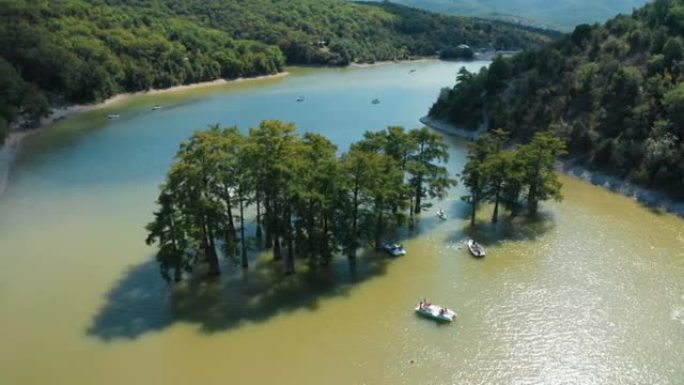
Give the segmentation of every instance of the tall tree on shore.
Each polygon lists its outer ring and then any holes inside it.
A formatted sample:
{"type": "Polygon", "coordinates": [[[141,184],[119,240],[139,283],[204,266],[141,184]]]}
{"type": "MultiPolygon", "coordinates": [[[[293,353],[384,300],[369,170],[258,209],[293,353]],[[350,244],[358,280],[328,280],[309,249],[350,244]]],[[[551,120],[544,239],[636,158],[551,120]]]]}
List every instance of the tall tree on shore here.
{"type": "Polygon", "coordinates": [[[161,185],[161,192],[157,201],[159,208],[154,214],[154,220],[147,225],[148,236],[145,241],[149,245],[154,243],[158,244],[159,250],[157,256],[162,276],[166,281],[170,281],[171,277],[168,271],[173,270],[173,279],[176,283],[182,279],[182,270],[190,264],[187,259],[188,253],[188,241],[184,229],[183,216],[175,200],[173,188],[169,184],[161,185]]]}
{"type": "Polygon", "coordinates": [[[390,127],[386,130],[377,132],[366,132],[363,139],[351,145],[351,149],[376,155],[368,158],[369,184],[362,189],[363,194],[372,198],[371,210],[372,215],[366,217],[364,223],[365,228],[372,236],[372,243],[374,248],[379,249],[383,235],[391,227],[403,223],[406,209],[410,209],[409,199],[410,193],[408,186],[405,182],[405,171],[409,163],[414,147],[411,136],[406,134],[402,127],[390,127]]]}
{"type": "Polygon", "coordinates": [[[375,249],[379,250],[381,246],[383,236],[387,230],[397,224],[397,218],[395,207],[400,205],[405,201],[400,194],[396,191],[402,187],[404,175],[398,168],[394,167],[394,161],[391,157],[381,154],[375,154],[369,158],[369,163],[366,164],[369,174],[369,184],[365,186],[362,191],[372,202],[369,214],[366,218],[365,227],[369,234],[372,234],[372,244],[375,249]]]}
{"type": "Polygon", "coordinates": [[[213,194],[218,173],[218,157],[220,153],[220,148],[217,144],[217,133],[215,129],[205,131],[196,131],[188,142],[182,142],[177,156],[178,160],[173,166],[170,174],[172,178],[177,178],[184,198],[182,202],[184,212],[193,222],[197,230],[194,235],[199,238],[199,242],[202,246],[205,258],[209,265],[209,275],[219,275],[220,271],[216,249],[216,239],[220,234],[220,222],[224,217],[217,196],[213,194]]]}
{"type": "MultiPolygon", "coordinates": [[[[247,268],[249,264],[247,258],[247,243],[245,234],[244,215],[245,206],[249,201],[254,189],[253,180],[245,150],[246,144],[246,138],[238,131],[237,127],[229,127],[220,131],[217,140],[220,150],[218,157],[218,172],[216,184],[217,192],[224,202],[225,225],[226,229],[224,241],[226,246],[226,254],[230,257],[237,257],[238,237],[236,233],[238,229],[235,223],[235,218],[239,219],[239,260],[243,268],[247,268]],[[237,216],[233,213],[237,209],[237,216]]],[[[218,130],[218,126],[210,128],[218,130]]]]}
{"type": "Polygon", "coordinates": [[[499,205],[502,191],[508,174],[512,156],[512,153],[504,151],[503,148],[508,138],[508,132],[502,129],[495,129],[488,137],[492,142],[493,153],[488,158],[483,165],[487,178],[489,191],[487,195],[488,199],[495,204],[492,216],[492,222],[496,223],[498,220],[499,205]]]}
{"type": "Polygon", "coordinates": [[[427,127],[410,131],[410,135],[415,146],[415,152],[411,155],[408,170],[410,173],[410,185],[414,193],[413,202],[414,204],[413,211],[416,215],[422,211],[422,199],[427,197],[434,198],[443,199],[448,189],[457,184],[457,180],[450,178],[446,167],[440,165],[437,163],[445,163],[449,160],[449,155],[446,144],[441,136],[430,131],[427,127]]]}
{"type": "Polygon", "coordinates": [[[282,246],[281,241],[285,241],[288,251],[284,263],[287,274],[294,273],[294,258],[292,244],[292,208],[295,191],[294,183],[298,167],[301,167],[301,155],[303,150],[301,141],[295,132],[295,126],[275,120],[266,120],[261,123],[258,128],[251,128],[250,133],[250,151],[255,162],[252,166],[257,168],[258,181],[257,186],[263,193],[265,208],[265,222],[267,233],[266,240],[272,243],[274,260],[282,260],[282,246]]]}
{"type": "Polygon", "coordinates": [[[373,152],[363,151],[359,149],[352,149],[341,157],[341,178],[344,209],[341,217],[344,219],[342,227],[344,230],[343,245],[351,266],[355,265],[357,249],[361,246],[362,235],[360,231],[362,217],[364,216],[364,207],[372,201],[369,196],[365,193],[373,182],[374,175],[369,165],[377,163],[376,158],[380,156],[373,152]]]}
{"type": "Polygon", "coordinates": [[[298,173],[299,180],[297,184],[295,213],[297,220],[297,227],[302,231],[298,238],[303,242],[297,246],[298,250],[307,257],[312,267],[318,263],[325,264],[332,258],[333,251],[337,249],[338,238],[335,234],[335,216],[339,199],[340,180],[339,179],[340,173],[338,161],[336,157],[336,147],[326,138],[318,134],[306,133],[303,138],[303,149],[302,156],[303,166],[298,173]]]}
{"type": "Polygon", "coordinates": [[[468,145],[467,152],[467,161],[462,173],[461,178],[463,183],[467,188],[470,194],[463,197],[464,201],[470,204],[471,208],[470,222],[471,226],[475,225],[477,210],[482,200],[486,198],[488,178],[485,163],[491,154],[492,150],[492,142],[488,135],[483,135],[468,145]]]}
{"type": "Polygon", "coordinates": [[[518,150],[524,165],[523,174],[523,182],[528,186],[527,201],[527,206],[529,214],[533,216],[537,214],[539,201],[554,199],[558,201],[562,200],[561,189],[562,185],[556,175],[554,167],[558,157],[566,153],[565,149],[565,145],[563,141],[549,132],[540,132],[535,134],[530,143],[522,146],[518,150]]]}

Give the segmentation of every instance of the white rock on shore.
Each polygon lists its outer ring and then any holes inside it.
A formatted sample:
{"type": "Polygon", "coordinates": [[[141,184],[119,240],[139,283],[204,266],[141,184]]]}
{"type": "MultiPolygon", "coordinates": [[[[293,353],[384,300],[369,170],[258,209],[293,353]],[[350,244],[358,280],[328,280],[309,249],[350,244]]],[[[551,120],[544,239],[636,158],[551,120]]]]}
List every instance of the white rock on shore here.
{"type": "Polygon", "coordinates": [[[488,130],[483,126],[475,131],[459,128],[448,122],[441,120],[429,117],[430,116],[426,116],[419,118],[420,122],[427,126],[436,130],[468,140],[472,140],[477,138],[483,134],[488,130]]]}

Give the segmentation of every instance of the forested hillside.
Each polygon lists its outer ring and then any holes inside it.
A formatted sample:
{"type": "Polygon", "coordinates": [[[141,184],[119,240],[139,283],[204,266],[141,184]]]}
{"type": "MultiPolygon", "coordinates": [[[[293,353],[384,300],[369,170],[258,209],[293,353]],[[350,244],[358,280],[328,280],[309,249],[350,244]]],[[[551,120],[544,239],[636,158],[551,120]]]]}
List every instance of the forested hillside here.
{"type": "Polygon", "coordinates": [[[221,78],[233,78],[279,72],[285,63],[343,65],[353,61],[402,59],[417,55],[434,55],[464,43],[477,47],[516,48],[523,49],[543,44],[550,39],[543,33],[502,24],[438,15],[390,4],[374,5],[349,3],[342,0],[255,0],[251,1],[225,0],[79,0],[50,1],[6,0],[0,2],[0,86],[0,143],[8,124],[20,115],[36,117],[48,110],[49,104],[98,101],[121,92],[160,88],[221,78]]]}
{"type": "Polygon", "coordinates": [[[538,0],[396,0],[397,3],[405,5],[442,13],[472,16],[498,20],[503,20],[530,25],[544,26],[570,32],[577,24],[602,22],[620,13],[631,14],[632,10],[646,4],[647,0],[566,0],[560,1],[538,0]]]}
{"type": "Polygon", "coordinates": [[[474,128],[489,116],[489,126],[505,128],[523,141],[539,131],[551,130],[564,139],[577,160],[645,185],[667,188],[681,196],[684,185],[684,78],[681,70],[684,57],[684,0],[657,0],[629,16],[619,16],[600,26],[579,25],[569,36],[540,51],[525,53],[510,59],[498,59],[487,69],[478,74],[459,73],[460,82],[451,90],[444,90],[430,112],[432,116],[449,120],[454,123],[474,128]]]}

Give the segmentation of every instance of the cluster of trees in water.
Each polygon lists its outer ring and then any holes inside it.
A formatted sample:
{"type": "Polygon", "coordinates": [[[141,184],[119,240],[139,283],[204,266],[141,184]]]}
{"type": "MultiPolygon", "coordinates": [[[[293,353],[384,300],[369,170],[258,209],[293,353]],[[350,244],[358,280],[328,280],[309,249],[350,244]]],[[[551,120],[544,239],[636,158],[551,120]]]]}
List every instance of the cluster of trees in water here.
{"type": "Polygon", "coordinates": [[[443,165],[449,157],[443,138],[426,128],[405,131],[402,127],[393,127],[377,132],[368,132],[342,155],[338,155],[336,146],[323,136],[314,133],[296,134],[294,125],[272,120],[263,122],[244,136],[234,127],[227,128],[211,127],[207,130],[195,132],[187,142],[183,142],[160,190],[154,220],[147,226],[149,243],[159,245],[158,259],[164,279],[180,281],[199,259],[208,262],[210,275],[219,274],[218,250],[248,268],[248,250],[255,245],[272,249],[274,259],[283,261],[286,274],[294,273],[296,258],[306,260],[309,265],[327,264],[335,254],[345,253],[353,267],[359,247],[380,248],[384,236],[403,224],[411,224],[415,216],[430,205],[425,203],[425,198],[442,198],[455,183],[443,165]],[[246,221],[254,222],[254,236],[246,234],[246,221]]]}
{"type": "Polygon", "coordinates": [[[528,214],[534,216],[538,213],[538,202],[550,199],[562,200],[561,185],[555,172],[555,165],[559,156],[565,154],[565,143],[550,132],[537,132],[529,143],[513,147],[509,146],[509,133],[501,128],[481,136],[468,145],[467,161],[461,176],[461,180],[470,193],[463,198],[471,205],[471,225],[475,225],[477,209],[483,201],[494,203],[492,222],[498,222],[499,205],[509,210],[512,216],[516,216],[521,210],[523,203],[526,203],[528,214]]]}
{"type": "Polygon", "coordinates": [[[341,0],[248,0],[66,0],[57,2],[18,0],[0,1],[0,85],[7,85],[0,94],[0,143],[4,138],[7,125],[21,116],[35,120],[49,111],[49,105],[99,101],[118,93],[166,87],[224,78],[228,79],[281,72],[285,63],[343,65],[353,61],[403,59],[418,55],[435,55],[441,51],[464,43],[479,47],[524,49],[550,41],[548,34],[498,23],[438,15],[390,4],[359,4],[341,0]]]}
{"type": "MultiPolygon", "coordinates": [[[[458,184],[444,166],[450,157],[442,137],[425,127],[407,131],[397,125],[378,132],[366,132],[361,140],[351,144],[347,152],[338,155],[337,147],[325,137],[314,133],[297,134],[295,125],[267,119],[244,135],[235,127],[221,128],[217,125],[194,133],[190,139],[182,143],[159,194],[154,220],[147,225],[147,243],[160,246],[157,256],[163,279],[179,282],[199,262],[207,262],[210,275],[219,275],[219,253],[248,268],[250,250],[263,247],[272,249],[273,260],[283,260],[285,274],[295,273],[295,260],[304,260],[309,266],[326,265],[336,255],[344,253],[354,269],[358,248],[380,249],[385,237],[404,225],[411,226],[422,211],[432,206],[426,199],[443,199],[450,188],[458,184]],[[254,234],[247,234],[247,224],[254,227],[254,234]]],[[[471,225],[475,224],[475,214],[483,202],[492,202],[494,206],[493,222],[497,222],[500,204],[516,217],[526,203],[529,216],[536,216],[539,202],[550,199],[561,200],[561,185],[554,171],[556,159],[566,151],[563,141],[548,132],[537,133],[527,145],[510,146],[508,132],[499,129],[480,137],[468,145],[467,161],[460,177],[469,194],[462,199],[471,205],[471,225]]]]}
{"type": "Polygon", "coordinates": [[[553,132],[564,141],[577,162],[609,172],[644,185],[666,189],[681,197],[684,186],[684,76],[682,69],[684,57],[684,0],[655,0],[628,16],[618,16],[602,25],[580,25],[568,36],[539,51],[524,53],[508,59],[498,58],[489,67],[476,74],[460,71],[455,88],[443,90],[438,100],[431,109],[429,114],[474,129],[487,120],[490,127],[504,127],[517,139],[528,140],[542,127],[551,127],[553,132]]]}

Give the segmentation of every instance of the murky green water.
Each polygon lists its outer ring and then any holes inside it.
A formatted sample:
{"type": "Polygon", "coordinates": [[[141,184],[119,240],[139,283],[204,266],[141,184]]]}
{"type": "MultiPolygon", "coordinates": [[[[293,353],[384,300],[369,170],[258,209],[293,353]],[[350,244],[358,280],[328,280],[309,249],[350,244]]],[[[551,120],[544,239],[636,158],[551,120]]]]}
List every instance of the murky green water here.
{"type": "MultiPolygon", "coordinates": [[[[267,383],[334,384],[684,384],[684,220],[656,213],[626,198],[570,178],[563,178],[565,202],[544,205],[544,219],[534,223],[503,223],[493,229],[484,220],[490,212],[483,209],[481,225],[468,231],[459,187],[441,205],[451,218],[441,223],[428,212],[406,243],[409,255],[392,261],[375,255],[363,258],[357,276],[349,276],[344,258],[330,268],[285,279],[263,264],[244,274],[226,261],[220,283],[191,282],[173,291],[164,285],[152,260],[154,250],[145,246],[143,226],[150,218],[156,191],[178,145],[193,129],[212,123],[235,124],[244,129],[268,117],[296,122],[301,129],[322,132],[344,148],[367,130],[393,125],[416,126],[441,87],[452,83],[460,63],[424,62],[357,69],[295,69],[291,77],[171,94],[143,97],[63,123],[29,140],[8,190],[0,201],[0,384],[262,384],[267,383]],[[415,316],[411,309],[423,296],[458,310],[457,322],[441,326],[415,316]],[[488,257],[473,260],[461,246],[462,239],[474,235],[488,247],[488,257]],[[121,120],[107,123],[102,117],[111,111],[121,112],[121,120]],[[148,110],[155,102],[166,106],[161,112],[148,110]]],[[[452,158],[448,167],[457,172],[463,164],[463,144],[449,137],[452,158]]],[[[484,63],[471,63],[472,70],[484,63]]]]}

